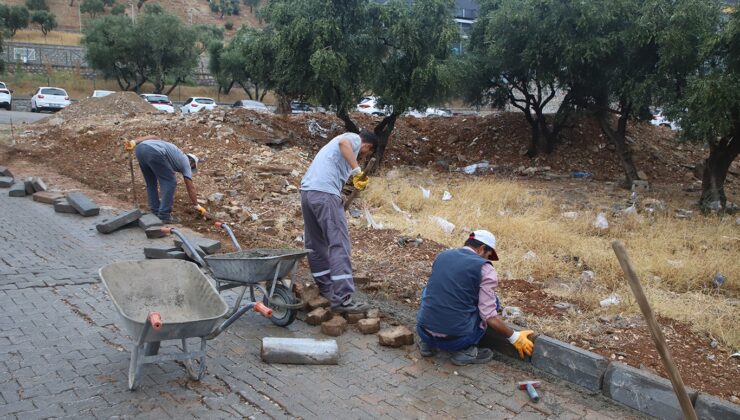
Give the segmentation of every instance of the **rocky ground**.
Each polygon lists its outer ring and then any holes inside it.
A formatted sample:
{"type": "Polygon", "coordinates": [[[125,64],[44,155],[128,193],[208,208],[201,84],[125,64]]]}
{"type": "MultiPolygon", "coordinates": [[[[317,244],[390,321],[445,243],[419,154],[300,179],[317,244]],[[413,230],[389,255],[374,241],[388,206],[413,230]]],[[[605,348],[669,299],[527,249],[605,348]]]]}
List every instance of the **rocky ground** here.
{"type": "MultiPolygon", "coordinates": [[[[189,116],[157,113],[133,94],[116,94],[104,98],[84,100],[40,123],[23,127],[16,134],[15,148],[6,150],[0,160],[45,167],[128,203],[133,199],[128,156],[121,147],[123,140],[149,134],[158,135],[206,159],[195,181],[203,202],[215,219],[230,221],[244,247],[277,247],[301,245],[302,226],[298,190],[301,177],[316,152],[326,141],[344,130],[340,121],[330,114],[319,113],[284,116],[229,109],[189,116]]],[[[564,141],[555,154],[531,159],[524,156],[529,132],[525,121],[520,114],[506,113],[489,115],[428,119],[403,118],[398,121],[387,152],[385,168],[416,166],[450,173],[484,159],[491,164],[490,179],[514,178],[537,187],[560,190],[564,200],[579,198],[568,191],[572,171],[587,171],[593,175],[593,190],[621,181],[622,169],[611,147],[593,122],[584,118],[564,133],[564,141]]],[[[416,306],[434,258],[443,246],[428,240],[416,241],[392,230],[371,230],[356,222],[351,229],[355,269],[363,290],[416,306]]],[[[688,208],[696,201],[700,184],[694,167],[706,156],[707,150],[698,145],[676,143],[672,131],[643,124],[630,130],[629,138],[638,168],[660,194],[683,200],[688,208]]],[[[661,319],[669,344],[687,383],[697,389],[740,403],[740,369],[737,358],[728,357],[735,349],[723,348],[685,325],[669,319],[661,319]]],[[[574,325],[573,339],[560,338],[614,359],[666,375],[641,318],[610,317],[588,325],[574,325]]],[[[553,306],[568,301],[551,296],[528,281],[511,279],[500,284],[507,304],[519,307],[532,316],[557,316],[567,310],[553,306]]],[[[189,214],[184,188],[179,189],[175,205],[188,227],[206,234],[219,235],[211,223],[189,214]]],[[[728,196],[737,198],[740,168],[736,161],[727,182],[728,196]]],[[[145,190],[138,168],[134,189],[139,202],[144,203],[145,190]]],[[[376,121],[365,115],[353,115],[361,126],[372,127],[376,121]]]]}

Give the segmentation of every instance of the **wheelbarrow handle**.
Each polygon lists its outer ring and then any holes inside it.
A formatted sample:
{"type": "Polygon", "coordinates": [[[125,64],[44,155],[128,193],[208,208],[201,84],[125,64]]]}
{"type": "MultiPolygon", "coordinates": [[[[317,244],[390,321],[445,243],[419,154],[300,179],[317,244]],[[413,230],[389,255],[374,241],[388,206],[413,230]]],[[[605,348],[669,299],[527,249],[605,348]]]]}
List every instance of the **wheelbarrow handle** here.
{"type": "Polygon", "coordinates": [[[234,246],[237,251],[241,251],[242,249],[235,236],[232,230],[228,224],[220,221],[216,221],[214,225],[217,229],[218,228],[225,230],[229,236],[234,246]]]}
{"type": "Polygon", "coordinates": [[[147,319],[148,321],[151,325],[153,329],[159,331],[162,327],[162,323],[161,316],[159,312],[150,312],[147,319]]]}
{"type": "Polygon", "coordinates": [[[254,306],[254,311],[259,313],[268,318],[272,317],[272,313],[273,313],[272,309],[268,307],[261,302],[257,302],[254,306]]]}

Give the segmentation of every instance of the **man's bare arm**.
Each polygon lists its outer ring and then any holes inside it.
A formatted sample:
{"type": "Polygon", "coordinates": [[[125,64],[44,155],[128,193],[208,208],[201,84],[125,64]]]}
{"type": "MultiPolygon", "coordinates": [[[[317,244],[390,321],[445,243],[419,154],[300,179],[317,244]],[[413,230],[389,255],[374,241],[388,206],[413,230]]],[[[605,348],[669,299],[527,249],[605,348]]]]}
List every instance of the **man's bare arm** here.
{"type": "Polygon", "coordinates": [[[509,327],[502,321],[500,317],[494,316],[486,320],[487,326],[497,333],[501,335],[506,338],[511,337],[514,332],[514,330],[509,327]]]}
{"type": "Polygon", "coordinates": [[[356,159],[350,140],[346,139],[347,138],[342,138],[339,142],[340,151],[344,159],[345,159],[352,169],[359,167],[359,165],[356,159]]]}
{"type": "Polygon", "coordinates": [[[192,180],[185,178],[184,181],[188,195],[190,199],[193,206],[198,206],[196,189],[192,180]]]}

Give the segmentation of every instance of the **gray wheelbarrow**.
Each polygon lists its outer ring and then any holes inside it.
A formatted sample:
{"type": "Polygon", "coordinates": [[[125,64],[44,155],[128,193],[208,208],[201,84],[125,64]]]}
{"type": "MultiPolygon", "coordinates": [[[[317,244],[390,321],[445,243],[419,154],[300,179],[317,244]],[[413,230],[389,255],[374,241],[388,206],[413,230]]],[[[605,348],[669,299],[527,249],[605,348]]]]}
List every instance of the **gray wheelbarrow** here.
{"type": "Polygon", "coordinates": [[[178,260],[117,261],[98,270],[100,277],[122,319],[124,327],[135,340],[131,356],[128,379],[129,390],[133,390],[138,386],[142,364],[176,360],[183,361],[189,376],[195,380],[201,380],[206,368],[206,340],[214,338],[251,308],[267,317],[271,316],[272,311],[261,303],[249,303],[223,321],[222,317],[228,312],[228,306],[215,289],[209,280],[194,263],[178,260]],[[160,341],[181,339],[182,351],[173,354],[159,355],[160,341]],[[200,350],[188,349],[187,338],[200,338],[200,350]]]}

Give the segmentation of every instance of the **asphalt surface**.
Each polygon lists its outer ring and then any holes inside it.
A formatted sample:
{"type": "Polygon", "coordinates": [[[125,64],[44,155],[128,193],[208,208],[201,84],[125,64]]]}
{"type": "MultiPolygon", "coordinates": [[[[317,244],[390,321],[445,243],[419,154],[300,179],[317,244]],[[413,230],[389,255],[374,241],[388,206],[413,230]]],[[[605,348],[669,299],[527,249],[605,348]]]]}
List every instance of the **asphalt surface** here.
{"type": "Polygon", "coordinates": [[[20,123],[32,123],[40,120],[47,117],[53,114],[47,113],[36,113],[17,111],[12,111],[0,110],[0,124],[11,124],[11,120],[13,124],[20,123]]]}

